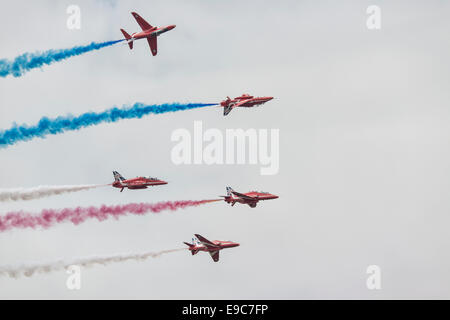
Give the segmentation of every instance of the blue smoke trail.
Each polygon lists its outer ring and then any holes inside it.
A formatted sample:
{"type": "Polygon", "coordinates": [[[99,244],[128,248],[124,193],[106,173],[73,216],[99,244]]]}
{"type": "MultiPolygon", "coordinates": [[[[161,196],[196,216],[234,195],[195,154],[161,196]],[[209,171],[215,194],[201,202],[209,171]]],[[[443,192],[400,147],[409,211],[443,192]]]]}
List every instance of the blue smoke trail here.
{"type": "Polygon", "coordinates": [[[17,57],[14,60],[0,59],[0,77],[5,77],[12,74],[15,77],[19,77],[32,69],[41,67],[44,65],[48,65],[68,58],[74,56],[80,55],[90,51],[97,50],[117,43],[123,41],[123,40],[118,40],[99,43],[93,42],[91,44],[84,46],[77,46],[72,48],[66,49],[50,50],[43,52],[29,53],[25,53],[17,57]]]}
{"type": "Polygon", "coordinates": [[[182,104],[176,103],[156,105],[145,105],[141,103],[135,103],[134,105],[121,108],[114,107],[105,111],[99,113],[89,112],[75,117],[71,115],[58,117],[54,119],[50,119],[46,117],[41,118],[37,124],[32,126],[22,125],[19,126],[15,125],[11,128],[7,130],[0,130],[0,148],[4,148],[15,144],[20,141],[27,141],[37,137],[44,138],[48,135],[53,135],[69,131],[76,130],[106,122],[115,122],[122,119],[139,118],[148,114],[158,114],[185,110],[216,105],[217,104],[204,104],[198,103],[182,104]]]}

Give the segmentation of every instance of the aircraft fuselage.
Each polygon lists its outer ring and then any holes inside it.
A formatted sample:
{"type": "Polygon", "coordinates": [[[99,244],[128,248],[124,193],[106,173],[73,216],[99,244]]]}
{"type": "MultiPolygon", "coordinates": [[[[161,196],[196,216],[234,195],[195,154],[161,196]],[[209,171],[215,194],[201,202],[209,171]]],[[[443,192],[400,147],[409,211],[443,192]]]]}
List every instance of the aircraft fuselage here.
{"type": "Polygon", "coordinates": [[[194,250],[201,251],[206,251],[206,252],[218,250],[235,247],[239,246],[239,243],[235,243],[230,241],[223,241],[215,240],[211,242],[218,246],[216,247],[218,248],[211,249],[213,248],[208,248],[208,247],[202,244],[199,244],[191,248],[188,248],[192,251],[196,251],[194,250]]]}
{"type": "Polygon", "coordinates": [[[161,35],[161,34],[171,30],[177,26],[175,25],[169,25],[169,26],[158,28],[159,27],[154,27],[150,29],[145,30],[140,32],[134,33],[131,35],[132,39],[136,40],[139,39],[148,38],[161,35]]]}
{"type": "Polygon", "coordinates": [[[150,179],[143,177],[139,177],[137,178],[118,181],[113,182],[112,186],[116,188],[122,189],[127,188],[132,190],[135,189],[145,189],[149,187],[150,186],[162,185],[167,184],[167,182],[160,180],[156,180],[150,179]]]}

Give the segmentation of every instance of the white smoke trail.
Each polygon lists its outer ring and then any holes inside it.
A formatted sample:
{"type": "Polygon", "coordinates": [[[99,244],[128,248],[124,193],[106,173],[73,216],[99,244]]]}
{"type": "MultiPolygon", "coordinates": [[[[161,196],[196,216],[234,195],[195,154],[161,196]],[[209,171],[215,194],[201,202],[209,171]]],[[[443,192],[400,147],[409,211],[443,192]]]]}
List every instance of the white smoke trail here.
{"type": "Polygon", "coordinates": [[[12,278],[17,278],[21,276],[30,277],[37,273],[44,274],[68,268],[73,265],[76,265],[82,267],[91,267],[97,264],[104,265],[109,265],[107,264],[122,262],[130,260],[143,261],[149,258],[155,258],[165,254],[185,250],[187,248],[179,248],[177,249],[165,250],[157,252],[149,252],[130,254],[119,254],[108,256],[95,256],[84,258],[75,259],[71,261],[60,260],[50,263],[44,264],[24,265],[15,267],[5,266],[0,267],[0,276],[8,276],[12,278]]]}
{"type": "Polygon", "coordinates": [[[74,192],[96,188],[101,187],[106,185],[68,185],[64,186],[41,186],[25,189],[27,188],[7,189],[0,189],[0,202],[11,201],[27,200],[31,200],[56,195],[67,193],[74,192]]]}

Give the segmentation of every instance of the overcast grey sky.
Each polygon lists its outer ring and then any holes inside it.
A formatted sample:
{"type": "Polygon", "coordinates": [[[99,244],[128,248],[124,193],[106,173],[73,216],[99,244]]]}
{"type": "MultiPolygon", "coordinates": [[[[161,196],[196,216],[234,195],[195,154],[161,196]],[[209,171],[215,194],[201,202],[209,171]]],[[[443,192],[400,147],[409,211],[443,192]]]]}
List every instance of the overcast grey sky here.
{"type": "Polygon", "coordinates": [[[122,38],[120,27],[132,33],[140,29],[129,12],[135,11],[156,26],[176,24],[176,28],[158,38],[158,56],[152,57],[145,40],[137,41],[132,52],[122,44],[31,71],[21,78],[0,78],[0,128],[7,129],[15,122],[33,124],[41,117],[74,114],[135,102],[214,102],[246,92],[259,96],[269,95],[278,98],[259,108],[234,111],[226,117],[215,107],[117,122],[22,143],[0,150],[0,188],[29,187],[40,185],[92,184],[112,182],[112,169],[128,177],[151,175],[169,181],[168,185],[136,192],[105,188],[36,200],[0,204],[0,214],[21,209],[37,212],[44,208],[57,208],[131,202],[213,198],[224,193],[227,184],[239,191],[266,190],[281,196],[277,200],[261,203],[254,209],[217,203],[162,215],[132,216],[104,222],[89,221],[79,226],[64,223],[48,230],[14,230],[0,234],[0,265],[32,262],[48,262],[56,259],[179,248],[197,232],[210,239],[232,240],[241,243],[241,247],[221,251],[221,261],[215,264],[205,252],[192,257],[188,252],[179,252],[143,262],[129,262],[83,270],[81,291],[69,291],[65,284],[68,275],[62,272],[17,279],[0,278],[0,298],[84,298],[193,299],[408,298],[450,298],[449,252],[450,132],[449,122],[450,46],[450,3],[444,1],[214,1],[0,1],[0,58],[14,58],[17,54],[122,38]],[[202,120],[205,128],[280,129],[280,172],[274,176],[261,176],[257,165],[175,165],[170,161],[171,133],[178,128],[192,129],[195,120],[202,120]],[[371,291],[366,288],[366,267],[379,264],[382,271],[382,290],[371,291]],[[81,7],[81,30],[66,29],[66,7],[72,3],[81,7]],[[381,8],[381,30],[366,29],[367,7],[374,4],[381,8]]]}

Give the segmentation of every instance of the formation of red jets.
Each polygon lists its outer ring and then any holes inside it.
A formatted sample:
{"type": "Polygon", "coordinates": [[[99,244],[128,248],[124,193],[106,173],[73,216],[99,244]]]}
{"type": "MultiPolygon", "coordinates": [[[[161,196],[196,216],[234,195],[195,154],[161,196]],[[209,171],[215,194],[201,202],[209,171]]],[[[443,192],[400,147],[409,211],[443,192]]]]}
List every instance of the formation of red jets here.
{"type": "MultiPolygon", "coordinates": [[[[147,39],[153,57],[157,55],[157,37],[166,32],[174,29],[177,25],[171,25],[164,27],[157,27],[150,24],[138,14],[135,12],[131,13],[143,31],[134,33],[130,36],[124,29],[120,29],[126,40],[129,46],[130,50],[133,49],[133,44],[135,40],[143,39],[147,39]]],[[[219,106],[224,107],[224,116],[228,115],[235,107],[253,107],[261,105],[273,99],[273,97],[256,97],[246,94],[242,94],[242,95],[233,99],[227,97],[227,99],[219,103],[219,106]]]]}
{"type": "MultiPolygon", "coordinates": [[[[150,24],[138,14],[135,12],[131,13],[139,25],[142,31],[129,35],[124,29],[120,29],[126,40],[130,49],[133,49],[134,40],[147,39],[152,55],[156,56],[158,51],[157,46],[157,37],[166,32],[176,28],[175,24],[164,27],[157,27],[150,24]]],[[[196,233],[194,238],[192,239],[192,243],[184,242],[193,255],[197,254],[200,251],[208,252],[211,256],[214,262],[219,261],[219,254],[220,250],[239,246],[239,243],[228,241],[217,240],[211,241],[196,233]]],[[[253,191],[245,193],[241,193],[234,191],[231,187],[227,187],[227,196],[222,196],[225,202],[233,206],[237,203],[246,204],[252,208],[256,207],[259,201],[276,199],[279,197],[270,193],[253,191]]],[[[113,171],[115,181],[112,184],[113,187],[121,189],[120,192],[127,188],[131,190],[140,189],[145,189],[150,186],[154,186],[167,184],[167,182],[156,178],[148,177],[138,177],[131,179],[126,179],[116,171],[113,171]]],[[[224,108],[223,116],[227,116],[235,107],[253,107],[261,105],[273,99],[273,97],[255,97],[247,94],[243,94],[233,99],[228,97],[217,105],[224,108]]]]}
{"type": "MultiPolygon", "coordinates": [[[[206,251],[210,254],[214,262],[219,262],[219,251],[223,249],[239,246],[239,243],[229,241],[217,240],[211,241],[195,233],[195,237],[191,243],[184,242],[193,255],[194,255],[200,251],[206,251]]],[[[279,196],[270,193],[253,191],[245,193],[240,193],[235,191],[230,187],[226,187],[227,195],[223,197],[225,202],[230,203],[232,207],[237,203],[246,204],[254,209],[259,201],[277,199],[279,196]]],[[[113,171],[113,175],[115,180],[112,184],[113,187],[121,189],[120,192],[127,188],[131,190],[141,189],[145,189],[150,186],[154,186],[167,184],[167,182],[157,178],[147,177],[138,177],[131,179],[125,179],[121,174],[116,171],[113,171]]]]}

